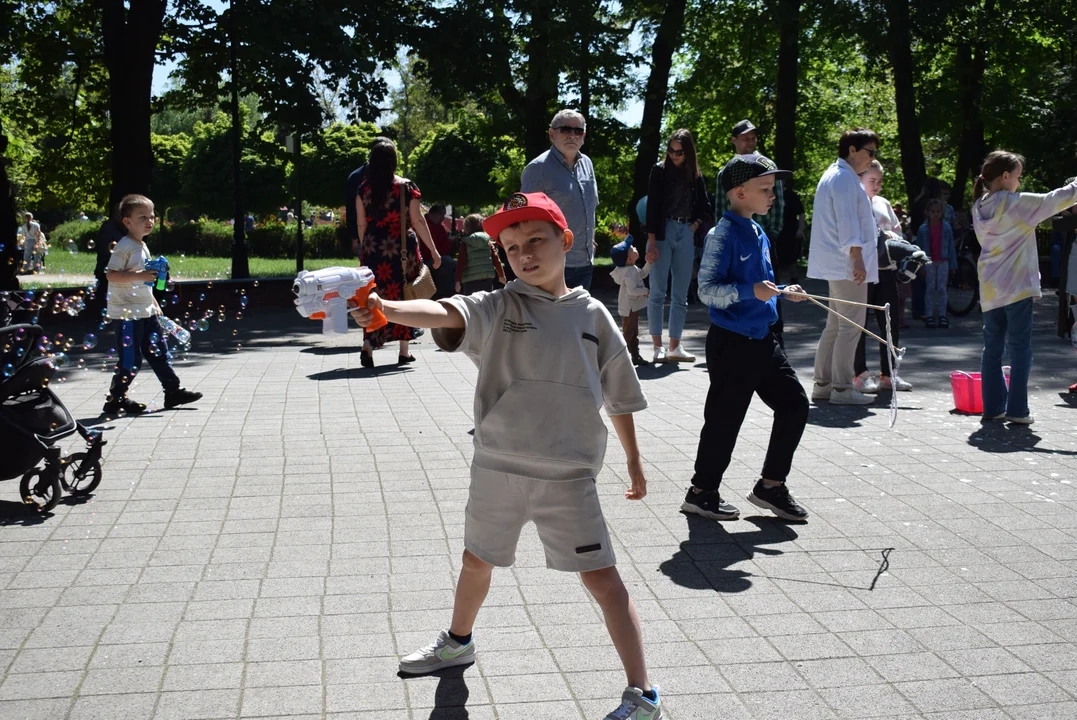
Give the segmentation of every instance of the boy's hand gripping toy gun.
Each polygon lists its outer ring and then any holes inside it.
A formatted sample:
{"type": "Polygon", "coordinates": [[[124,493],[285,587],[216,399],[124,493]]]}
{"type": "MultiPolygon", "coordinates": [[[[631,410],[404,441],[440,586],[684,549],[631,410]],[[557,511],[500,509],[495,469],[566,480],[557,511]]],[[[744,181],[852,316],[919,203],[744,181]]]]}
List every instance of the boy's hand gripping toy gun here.
{"type": "Polygon", "coordinates": [[[144,284],[152,286],[158,291],[165,290],[169,268],[169,264],[166,257],[161,256],[154,260],[147,261],[144,265],[145,270],[158,273],[155,281],[148,281],[144,284]]]}
{"type": "MultiPolygon", "coordinates": [[[[354,300],[358,307],[366,308],[370,292],[376,287],[372,271],[368,268],[330,267],[315,271],[301,271],[293,284],[294,302],[299,313],[304,317],[322,320],[322,334],[343,334],[347,332],[348,300],[354,300]]],[[[373,331],[385,326],[388,322],[381,310],[375,310],[373,322],[364,329],[373,331]]]]}

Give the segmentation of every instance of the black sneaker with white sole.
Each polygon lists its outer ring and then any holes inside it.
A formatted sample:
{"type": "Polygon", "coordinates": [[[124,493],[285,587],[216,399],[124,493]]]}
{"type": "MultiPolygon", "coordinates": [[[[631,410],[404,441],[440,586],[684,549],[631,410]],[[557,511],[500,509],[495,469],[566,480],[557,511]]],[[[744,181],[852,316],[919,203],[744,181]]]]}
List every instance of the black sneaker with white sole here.
{"type": "Polygon", "coordinates": [[[784,483],[770,488],[765,487],[762,480],[758,480],[751,493],[747,494],[747,500],[758,507],[769,510],[781,518],[794,521],[805,521],[809,515],[808,511],[800,505],[790,493],[784,483]]]}
{"type": "Polygon", "coordinates": [[[696,492],[693,488],[689,488],[681,508],[682,512],[694,514],[717,521],[724,520],[733,520],[739,517],[740,511],[734,506],[723,500],[717,491],[708,491],[696,492]]]}

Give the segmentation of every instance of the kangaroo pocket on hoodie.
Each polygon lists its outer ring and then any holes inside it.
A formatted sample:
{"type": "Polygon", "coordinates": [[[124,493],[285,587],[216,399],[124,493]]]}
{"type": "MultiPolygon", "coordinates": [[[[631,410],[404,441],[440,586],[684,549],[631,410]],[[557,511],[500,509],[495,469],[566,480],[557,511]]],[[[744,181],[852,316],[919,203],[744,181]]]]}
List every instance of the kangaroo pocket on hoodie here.
{"type": "Polygon", "coordinates": [[[544,381],[515,380],[482,420],[479,427],[478,450],[484,454],[531,459],[542,463],[526,462],[520,465],[545,467],[544,476],[559,479],[576,479],[585,475],[593,477],[601,465],[607,443],[607,429],[600,416],[596,399],[589,388],[544,381]],[[575,468],[586,468],[588,473],[572,472],[566,465],[575,468]],[[549,467],[550,463],[562,465],[562,472],[549,467]]]}

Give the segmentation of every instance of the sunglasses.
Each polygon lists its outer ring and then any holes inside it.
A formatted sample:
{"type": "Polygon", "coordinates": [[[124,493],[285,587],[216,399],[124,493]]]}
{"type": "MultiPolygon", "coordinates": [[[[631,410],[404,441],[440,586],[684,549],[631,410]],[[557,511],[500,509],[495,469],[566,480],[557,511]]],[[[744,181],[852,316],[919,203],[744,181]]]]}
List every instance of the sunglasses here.
{"type": "Polygon", "coordinates": [[[864,148],[864,149],[869,155],[872,159],[876,158],[877,156],[878,151],[876,150],[864,148]]]}
{"type": "Polygon", "coordinates": [[[570,126],[559,126],[553,129],[560,131],[561,134],[566,135],[573,135],[581,138],[585,133],[585,129],[580,127],[570,126]]]}
{"type": "Polygon", "coordinates": [[[677,157],[681,157],[685,155],[685,150],[681,149],[682,150],[675,150],[671,148],[667,148],[667,152],[672,156],[677,157]]]}

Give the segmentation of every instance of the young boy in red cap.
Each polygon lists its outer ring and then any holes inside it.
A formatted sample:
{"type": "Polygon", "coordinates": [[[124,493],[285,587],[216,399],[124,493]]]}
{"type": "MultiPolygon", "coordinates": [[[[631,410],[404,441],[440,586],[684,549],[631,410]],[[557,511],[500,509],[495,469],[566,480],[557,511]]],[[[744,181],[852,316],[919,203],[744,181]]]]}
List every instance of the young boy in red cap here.
{"type": "Polygon", "coordinates": [[[502,289],[440,300],[386,301],[371,293],[367,309],[356,309],[351,314],[361,327],[371,323],[373,309],[380,309],[392,323],[433,329],[434,342],[445,352],[463,351],[479,368],[474,408],[475,446],[468,503],[465,511],[464,552],[451,623],[431,644],[401,659],[402,673],[424,674],[475,661],[472,627],[490,586],[493,567],[511,567],[521,529],[529,520],[536,524],[549,568],[577,574],[602,609],[609,632],[629,680],[619,705],[606,720],[659,720],[663,715],[657,689],[648,682],[638,614],[617,570],[595,483],[605,455],[607,432],[598,410],[604,405],[627,456],[631,485],[624,497],[636,501],[646,496],[646,483],[631,414],[648,406],[619,328],[605,307],[582,288],[569,289],[564,280],[565,256],[574,239],[560,208],[543,193],[516,193],[484,223],[484,230],[501,244],[517,277],[502,289]]]}

